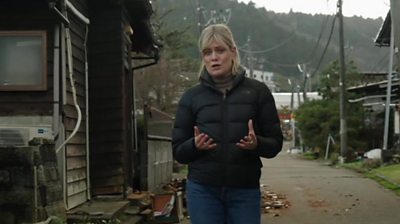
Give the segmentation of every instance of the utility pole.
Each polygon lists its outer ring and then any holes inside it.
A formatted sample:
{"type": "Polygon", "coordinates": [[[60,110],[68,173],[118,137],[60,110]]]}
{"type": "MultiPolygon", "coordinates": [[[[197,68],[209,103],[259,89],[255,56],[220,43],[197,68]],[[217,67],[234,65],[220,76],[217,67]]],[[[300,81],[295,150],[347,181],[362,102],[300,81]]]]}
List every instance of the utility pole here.
{"type": "Polygon", "coordinates": [[[298,68],[303,75],[303,102],[307,102],[308,98],[307,100],[307,83],[308,75],[306,71],[306,64],[301,64],[303,65],[298,64],[298,68]]]}
{"type": "Polygon", "coordinates": [[[292,132],[292,148],[294,148],[296,147],[295,134],[295,129],[294,106],[294,83],[293,85],[290,79],[288,79],[289,84],[291,87],[291,99],[290,103],[291,119],[290,117],[292,132]]]}
{"type": "Polygon", "coordinates": [[[232,12],[230,8],[223,10],[212,10],[208,11],[204,9],[204,7],[200,4],[199,0],[196,0],[197,10],[196,9],[197,15],[197,24],[199,28],[199,32],[201,33],[204,28],[212,24],[221,23],[225,24],[226,26],[229,22],[231,17],[232,12]],[[209,16],[206,15],[209,14],[209,16]]]}
{"type": "Polygon", "coordinates": [[[197,5],[197,20],[198,18],[197,24],[199,28],[199,33],[200,35],[204,27],[203,12],[204,9],[200,4],[198,0],[196,1],[197,5]]]}
{"type": "Polygon", "coordinates": [[[343,3],[343,1],[342,0],[338,0],[338,5],[337,5],[339,9],[338,11],[339,23],[339,42],[340,57],[339,61],[340,65],[340,77],[339,81],[340,93],[340,135],[341,143],[340,141],[341,157],[344,163],[347,151],[347,135],[346,112],[346,96],[345,73],[345,68],[344,45],[343,21],[342,7],[343,3]]]}
{"type": "Polygon", "coordinates": [[[248,46],[247,60],[250,72],[250,78],[254,78],[253,76],[254,70],[253,55],[251,45],[251,39],[250,34],[247,39],[247,48],[248,46]]]}
{"type": "Polygon", "coordinates": [[[387,151],[388,143],[389,130],[390,110],[391,96],[392,88],[391,90],[392,84],[394,53],[395,43],[394,36],[395,32],[394,31],[394,26],[393,19],[391,24],[390,41],[390,48],[389,52],[390,52],[389,58],[389,62],[388,75],[387,74],[388,79],[386,91],[385,115],[384,126],[384,134],[383,145],[382,149],[387,151]]]}
{"type": "MultiPolygon", "coordinates": [[[[399,27],[400,23],[400,14],[399,10],[400,6],[400,1],[396,0],[390,0],[390,11],[392,26],[392,32],[394,32],[394,45],[397,49],[400,45],[400,31],[399,27]]],[[[395,61],[394,59],[395,70],[398,71],[400,63],[400,56],[396,49],[395,51],[395,61]]]]}

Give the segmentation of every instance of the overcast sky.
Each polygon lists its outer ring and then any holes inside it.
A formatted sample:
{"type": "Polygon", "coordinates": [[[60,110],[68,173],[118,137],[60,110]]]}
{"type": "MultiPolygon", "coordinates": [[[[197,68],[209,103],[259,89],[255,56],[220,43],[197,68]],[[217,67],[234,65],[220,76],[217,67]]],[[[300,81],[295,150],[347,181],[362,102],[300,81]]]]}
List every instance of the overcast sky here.
{"type": "MultiPolygon", "coordinates": [[[[283,12],[287,13],[291,9],[295,12],[300,12],[314,14],[318,13],[325,14],[333,14],[336,12],[336,8],[337,0],[252,0],[256,5],[258,7],[265,7],[268,11],[283,12]]],[[[390,0],[343,0],[343,12],[344,16],[351,16],[355,15],[364,17],[365,18],[377,18],[381,17],[385,18],[390,6],[390,0]]],[[[251,0],[238,0],[242,2],[248,3],[251,0]]]]}

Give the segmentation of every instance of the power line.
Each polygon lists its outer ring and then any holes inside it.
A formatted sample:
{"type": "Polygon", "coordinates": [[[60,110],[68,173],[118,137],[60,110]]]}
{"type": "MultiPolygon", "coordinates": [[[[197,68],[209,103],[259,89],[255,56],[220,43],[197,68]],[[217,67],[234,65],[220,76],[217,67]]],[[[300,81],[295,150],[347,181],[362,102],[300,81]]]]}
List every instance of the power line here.
{"type": "Polygon", "coordinates": [[[282,67],[297,67],[297,63],[295,64],[287,64],[275,62],[270,61],[266,59],[264,59],[264,63],[265,62],[272,65],[282,67]]]}
{"type": "Polygon", "coordinates": [[[321,27],[317,41],[314,47],[307,60],[306,64],[310,63],[316,52],[317,47],[318,48],[320,41],[322,37],[323,31],[324,33],[326,26],[327,28],[327,24],[329,20],[330,15],[327,15],[321,26],[321,27]]]}
{"type": "Polygon", "coordinates": [[[223,10],[221,9],[217,11],[218,10],[210,10],[208,11],[201,5],[199,0],[196,0],[197,8],[196,7],[197,17],[197,24],[201,33],[204,28],[212,24],[222,23],[223,24],[227,25],[229,22],[231,18],[232,12],[230,8],[223,10]]]}
{"type": "Polygon", "coordinates": [[[316,74],[319,69],[319,67],[320,67],[326,53],[332,37],[335,25],[336,17],[337,16],[335,16],[332,22],[331,27],[330,33],[326,44],[324,48],[323,52],[314,71],[311,75],[312,78],[315,74],[316,74]]]}
{"type": "Polygon", "coordinates": [[[237,48],[241,51],[246,53],[257,54],[268,53],[266,52],[272,51],[278,48],[283,46],[284,45],[295,36],[295,32],[293,32],[289,37],[280,43],[270,48],[262,50],[254,51],[250,51],[246,49],[241,48],[237,48]]]}

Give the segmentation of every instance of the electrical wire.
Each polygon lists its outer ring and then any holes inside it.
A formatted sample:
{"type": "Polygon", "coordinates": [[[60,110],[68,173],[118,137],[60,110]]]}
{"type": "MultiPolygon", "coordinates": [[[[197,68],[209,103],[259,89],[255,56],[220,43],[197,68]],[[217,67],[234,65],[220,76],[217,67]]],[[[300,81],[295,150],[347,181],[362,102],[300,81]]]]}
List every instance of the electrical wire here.
{"type": "Polygon", "coordinates": [[[321,27],[317,41],[313,49],[308,57],[306,61],[308,62],[304,63],[305,64],[309,64],[314,56],[321,40],[323,32],[324,32],[330,17],[330,15],[327,15],[322,24],[321,27]]]}
{"type": "Polygon", "coordinates": [[[297,63],[295,64],[287,64],[275,62],[270,61],[266,59],[264,59],[264,63],[265,62],[268,64],[281,67],[297,67],[297,63]]]}
{"type": "Polygon", "coordinates": [[[255,51],[251,51],[246,49],[240,48],[238,48],[240,52],[241,51],[246,53],[255,54],[259,54],[266,53],[270,51],[272,51],[278,48],[283,46],[284,45],[295,36],[295,32],[293,32],[289,37],[280,43],[270,48],[262,50],[255,51]]]}
{"type": "Polygon", "coordinates": [[[316,74],[320,67],[325,55],[326,55],[326,53],[332,37],[334,29],[337,16],[336,15],[332,21],[330,33],[328,39],[328,40],[325,46],[322,54],[314,71],[311,75],[310,77],[312,77],[316,74]]]}

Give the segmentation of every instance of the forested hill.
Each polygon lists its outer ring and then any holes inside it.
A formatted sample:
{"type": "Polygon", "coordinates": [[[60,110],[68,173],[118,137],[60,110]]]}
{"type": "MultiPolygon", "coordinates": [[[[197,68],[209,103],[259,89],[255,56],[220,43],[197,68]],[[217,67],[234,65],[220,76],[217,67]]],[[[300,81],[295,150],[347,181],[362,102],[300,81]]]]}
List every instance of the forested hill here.
{"type": "MultiPolygon", "coordinates": [[[[247,64],[249,58],[253,57],[254,65],[256,69],[262,68],[279,73],[285,76],[296,78],[300,77],[297,64],[306,62],[308,73],[313,74],[321,60],[321,65],[317,70],[322,70],[326,64],[338,58],[339,53],[338,28],[338,19],[333,24],[334,15],[313,15],[291,12],[287,14],[275,13],[264,8],[256,8],[253,3],[240,3],[236,0],[152,0],[157,15],[164,15],[163,20],[165,26],[180,30],[188,29],[188,38],[191,43],[185,50],[185,55],[192,57],[197,57],[197,39],[200,29],[197,23],[204,24],[210,20],[212,14],[216,21],[226,19],[233,32],[240,51],[243,63],[247,64]],[[332,34],[330,43],[322,62],[321,56],[328,41],[331,32],[332,34]],[[202,17],[198,12],[198,5],[202,13],[202,17]]],[[[384,19],[365,19],[361,17],[344,17],[345,48],[346,60],[354,60],[356,65],[361,72],[367,71],[374,72],[385,70],[385,61],[388,54],[388,48],[379,48],[374,45],[374,40],[384,19]]]]}

